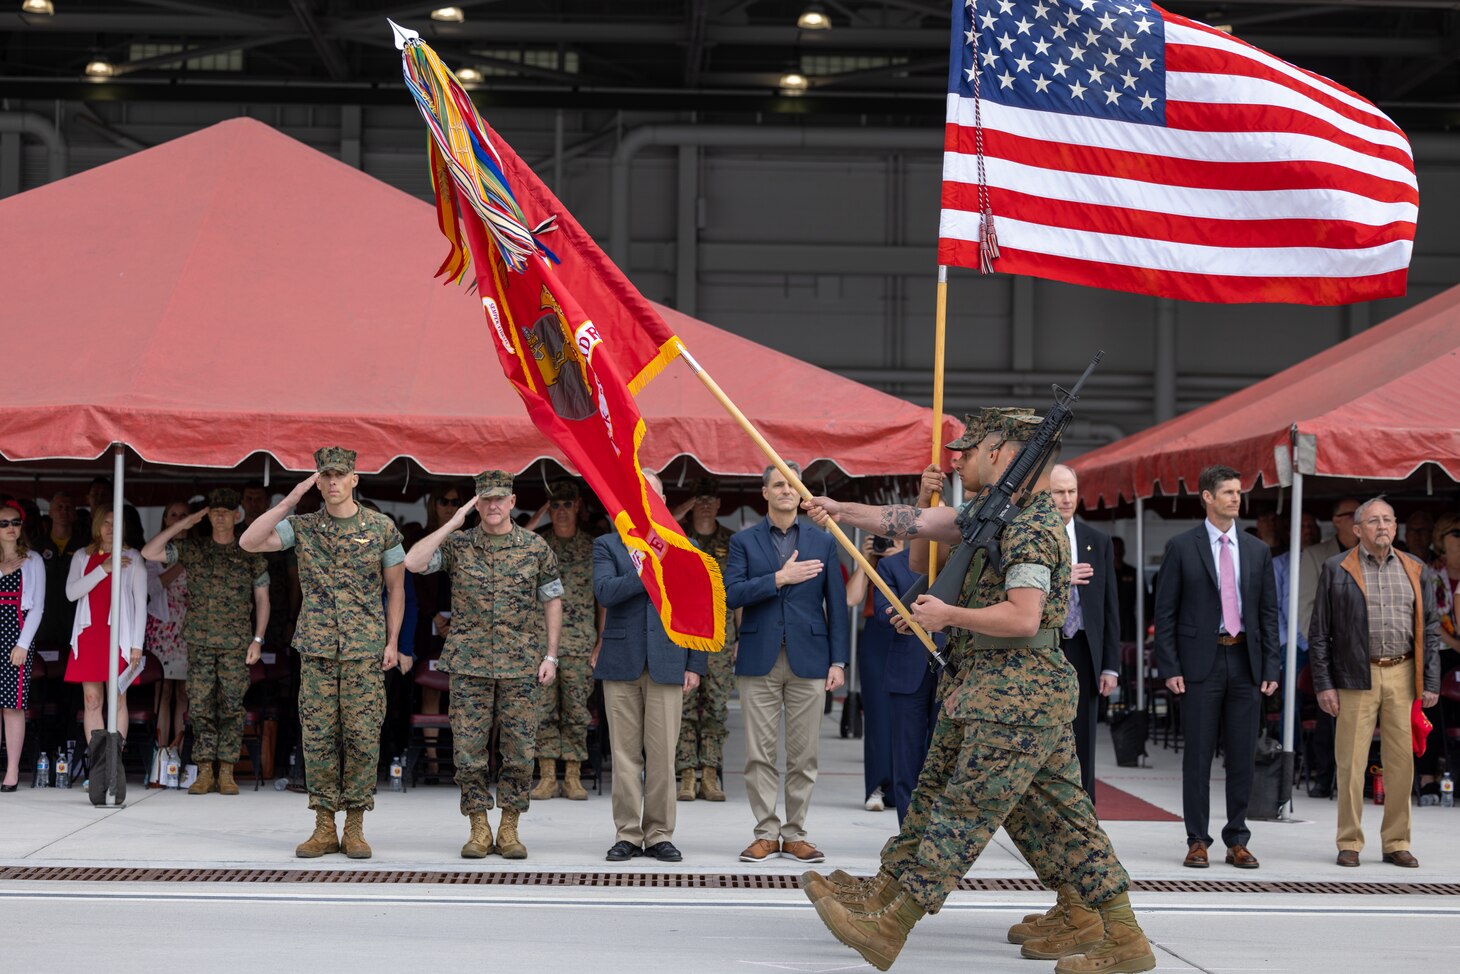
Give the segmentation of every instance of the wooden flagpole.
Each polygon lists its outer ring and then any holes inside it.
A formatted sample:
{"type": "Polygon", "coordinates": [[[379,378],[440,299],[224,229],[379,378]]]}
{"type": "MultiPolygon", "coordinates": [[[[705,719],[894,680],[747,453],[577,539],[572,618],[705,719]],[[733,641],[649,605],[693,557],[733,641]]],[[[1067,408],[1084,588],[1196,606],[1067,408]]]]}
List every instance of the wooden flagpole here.
{"type": "MultiPolygon", "coordinates": [[[[680,342],[676,339],[681,357],[710,392],[723,406],[770,461],[804,499],[811,500],[814,496],[751,422],[680,342]]],[[[932,657],[942,666],[946,662],[929,635],[912,617],[909,611],[897,595],[875,570],[834,520],[828,519],[827,528],[904,620],[932,657]]]]}
{"type": "MultiPolygon", "coordinates": [[[[941,468],[940,455],[942,448],[941,436],[942,432],[945,360],[947,282],[947,266],[939,265],[938,272],[935,323],[935,356],[933,378],[933,419],[931,464],[941,468]]],[[[936,579],[938,566],[937,561],[937,543],[930,539],[928,543],[929,547],[927,576],[930,585],[936,579]]],[[[941,491],[935,491],[931,496],[930,507],[937,507],[941,498],[941,491]]]]}

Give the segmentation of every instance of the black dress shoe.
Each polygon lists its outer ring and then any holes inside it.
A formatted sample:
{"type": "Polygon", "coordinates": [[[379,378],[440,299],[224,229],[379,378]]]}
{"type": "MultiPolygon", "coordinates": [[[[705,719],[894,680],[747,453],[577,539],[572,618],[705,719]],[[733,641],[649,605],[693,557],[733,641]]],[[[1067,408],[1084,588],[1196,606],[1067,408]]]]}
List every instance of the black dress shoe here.
{"type": "Polygon", "coordinates": [[[623,862],[643,855],[644,851],[638,846],[622,840],[615,843],[608,851],[605,860],[613,862],[623,862]]]}
{"type": "Polygon", "coordinates": [[[643,854],[647,857],[653,858],[663,862],[682,862],[682,854],[670,841],[661,841],[645,848],[643,854]]]}
{"type": "Polygon", "coordinates": [[[17,791],[18,784],[13,784],[9,785],[0,785],[0,793],[12,793],[17,791]]]}

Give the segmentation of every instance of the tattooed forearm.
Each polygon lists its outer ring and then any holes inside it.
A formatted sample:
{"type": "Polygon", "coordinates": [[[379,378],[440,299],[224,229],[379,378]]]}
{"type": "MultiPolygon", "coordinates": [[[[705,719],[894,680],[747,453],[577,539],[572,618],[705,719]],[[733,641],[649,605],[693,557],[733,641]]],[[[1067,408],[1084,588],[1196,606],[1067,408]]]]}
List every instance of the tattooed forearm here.
{"type": "Polygon", "coordinates": [[[898,505],[885,507],[881,513],[879,534],[889,537],[898,537],[913,538],[918,536],[921,525],[923,510],[911,506],[898,505]]]}

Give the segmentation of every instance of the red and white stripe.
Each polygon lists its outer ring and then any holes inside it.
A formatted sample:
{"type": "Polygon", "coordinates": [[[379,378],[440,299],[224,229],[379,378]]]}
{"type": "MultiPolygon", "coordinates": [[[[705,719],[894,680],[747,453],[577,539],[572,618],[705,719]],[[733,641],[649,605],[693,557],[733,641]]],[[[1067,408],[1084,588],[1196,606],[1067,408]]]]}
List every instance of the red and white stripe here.
{"type": "MultiPolygon", "coordinates": [[[[987,182],[1000,250],[997,271],[1194,301],[1342,304],[1404,294],[1418,211],[1418,193],[1411,148],[1403,132],[1377,108],[1353,92],[1212,28],[1157,9],[1165,21],[1167,88],[1165,127],[1010,107],[985,98],[982,105],[987,182]]],[[[950,92],[948,100],[939,263],[979,267],[979,212],[973,100],[950,92]]]]}

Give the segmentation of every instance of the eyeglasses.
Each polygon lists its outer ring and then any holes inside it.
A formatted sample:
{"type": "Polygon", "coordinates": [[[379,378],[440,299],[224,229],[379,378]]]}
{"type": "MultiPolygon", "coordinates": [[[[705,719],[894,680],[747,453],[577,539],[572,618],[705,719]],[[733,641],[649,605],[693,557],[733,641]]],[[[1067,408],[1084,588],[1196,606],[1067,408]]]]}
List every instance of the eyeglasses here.
{"type": "Polygon", "coordinates": [[[1335,513],[1332,518],[1335,522],[1340,519],[1345,519],[1352,520],[1355,512],[1343,512],[1341,513],[1335,513]]]}
{"type": "Polygon", "coordinates": [[[1361,522],[1364,526],[1372,528],[1384,526],[1394,526],[1398,523],[1394,516],[1377,516],[1368,518],[1361,522]]]}
{"type": "Polygon", "coordinates": [[[459,496],[445,496],[437,499],[437,505],[452,505],[459,504],[460,500],[459,496]]]}
{"type": "Polygon", "coordinates": [[[577,501],[565,500],[554,500],[550,502],[550,508],[554,510],[571,509],[577,501]]]}
{"type": "Polygon", "coordinates": [[[0,519],[0,529],[12,527],[22,527],[24,523],[23,519],[0,519]]]}

